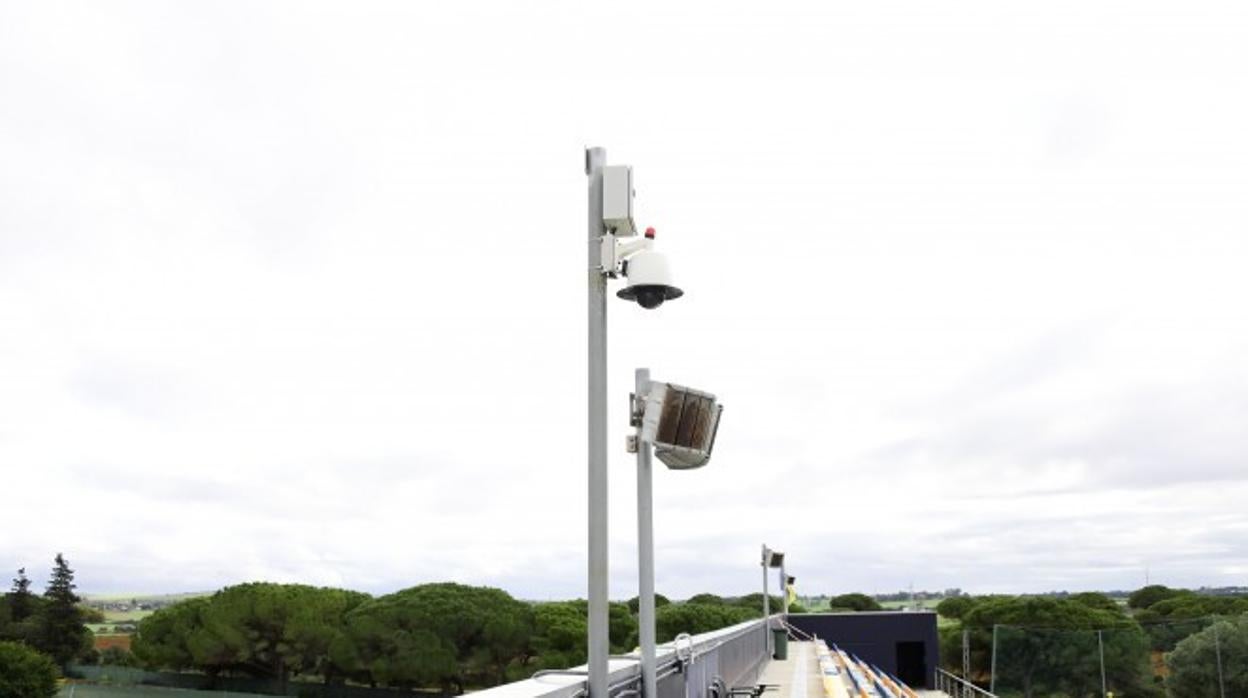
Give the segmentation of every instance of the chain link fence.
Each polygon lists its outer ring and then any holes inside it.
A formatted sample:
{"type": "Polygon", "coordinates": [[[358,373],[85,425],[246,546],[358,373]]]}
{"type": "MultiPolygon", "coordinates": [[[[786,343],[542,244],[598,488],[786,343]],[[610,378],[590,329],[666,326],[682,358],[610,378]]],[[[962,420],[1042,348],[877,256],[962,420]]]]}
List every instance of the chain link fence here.
{"type": "Polygon", "coordinates": [[[1075,630],[998,625],[993,628],[989,690],[1001,698],[1248,698],[1248,615],[1229,618],[1205,617],[1086,630],[1075,630]]]}
{"type": "Polygon", "coordinates": [[[147,671],[139,668],[85,665],[71,665],[66,673],[68,678],[86,681],[98,686],[166,688],[203,691],[212,696],[231,694],[242,695],[288,696],[299,698],[441,698],[441,692],[419,691],[317,683],[225,676],[210,677],[203,674],[147,671]]]}

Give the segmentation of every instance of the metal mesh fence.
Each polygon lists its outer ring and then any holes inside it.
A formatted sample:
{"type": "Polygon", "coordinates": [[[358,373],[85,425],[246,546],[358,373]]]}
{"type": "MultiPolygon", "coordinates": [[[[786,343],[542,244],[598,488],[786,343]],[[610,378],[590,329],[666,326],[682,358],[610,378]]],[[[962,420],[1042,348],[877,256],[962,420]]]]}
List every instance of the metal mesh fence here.
{"type": "Polygon", "coordinates": [[[1248,695],[1248,615],[1235,618],[1197,618],[1087,630],[1071,630],[1000,625],[994,627],[990,691],[1002,698],[1120,698],[1127,696],[1153,698],[1242,698],[1248,695]]]}
{"type": "MultiPolygon", "coordinates": [[[[283,696],[296,696],[300,698],[385,698],[438,697],[440,693],[423,692],[349,685],[332,685],[294,681],[282,682],[278,680],[222,676],[212,677],[202,674],[147,671],[143,669],[111,666],[71,665],[67,674],[71,678],[84,680],[102,686],[127,687],[145,686],[150,688],[179,689],[204,691],[213,696],[225,694],[283,696]]],[[[93,691],[86,691],[83,695],[90,695],[93,691]]],[[[77,695],[78,687],[74,687],[73,692],[77,695]]]]}

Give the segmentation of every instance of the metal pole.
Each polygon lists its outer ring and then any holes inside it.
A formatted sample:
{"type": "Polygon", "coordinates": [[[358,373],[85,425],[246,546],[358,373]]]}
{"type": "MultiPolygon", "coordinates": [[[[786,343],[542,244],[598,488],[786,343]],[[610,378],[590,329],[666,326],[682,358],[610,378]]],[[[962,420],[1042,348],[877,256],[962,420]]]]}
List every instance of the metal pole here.
{"type": "Polygon", "coordinates": [[[782,592],[782,610],[787,622],[787,616],[789,612],[788,578],[783,561],[780,567],[780,589],[782,592]]]}
{"type": "Polygon", "coordinates": [[[609,647],[608,638],[608,514],[607,441],[607,358],[606,277],[600,268],[600,239],[605,233],[602,216],[603,194],[603,170],[606,160],[605,148],[588,148],[585,153],[585,164],[588,181],[588,233],[587,256],[588,296],[588,572],[588,648],[589,698],[608,698],[609,647]]]}
{"type": "Polygon", "coordinates": [[[1225,692],[1222,661],[1220,651],[1220,639],[1216,619],[1213,627],[1215,646],[1215,652],[1217,667],[1219,687],[1219,692],[1220,698],[1225,698],[1225,692]]]}
{"type": "Polygon", "coordinates": [[[962,632],[962,678],[967,681],[970,681],[969,671],[970,673],[969,634],[969,629],[964,628],[962,632]]]}
{"type": "MultiPolygon", "coordinates": [[[[651,445],[640,439],[640,426],[638,426],[637,455],[637,507],[639,562],[639,636],[641,652],[642,698],[657,698],[654,578],[654,546],[653,527],[652,458],[651,445]]],[[[635,394],[640,401],[649,391],[649,370],[642,368],[635,371],[635,394]]]]}
{"type": "Polygon", "coordinates": [[[768,573],[769,551],[765,543],[762,548],[762,558],[763,596],[763,607],[765,642],[766,655],[769,657],[773,654],[771,645],[770,614],[768,583],[768,573]]]}
{"type": "Polygon", "coordinates": [[[996,679],[997,642],[997,631],[998,625],[994,623],[993,628],[990,673],[990,688],[989,692],[995,695],[996,691],[995,685],[996,679]]]}
{"type": "Polygon", "coordinates": [[[1107,692],[1105,667],[1103,645],[1103,631],[1098,629],[1097,633],[1098,641],[1098,649],[1100,664],[1102,691],[1103,698],[1106,698],[1107,692]]]}
{"type": "Polygon", "coordinates": [[[789,577],[784,571],[784,562],[780,562],[780,612],[784,613],[785,619],[789,618],[789,577]]]}

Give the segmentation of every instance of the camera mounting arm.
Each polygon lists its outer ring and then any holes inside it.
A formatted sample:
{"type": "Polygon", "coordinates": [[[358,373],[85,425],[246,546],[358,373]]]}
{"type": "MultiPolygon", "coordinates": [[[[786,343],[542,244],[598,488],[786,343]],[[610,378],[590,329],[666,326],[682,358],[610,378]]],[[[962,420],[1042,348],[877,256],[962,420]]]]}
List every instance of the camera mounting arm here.
{"type": "Polygon", "coordinates": [[[625,263],[628,258],[640,252],[653,250],[654,228],[647,228],[645,237],[625,240],[618,237],[613,232],[609,232],[600,238],[600,271],[609,278],[618,278],[621,274],[625,274],[625,263]]]}

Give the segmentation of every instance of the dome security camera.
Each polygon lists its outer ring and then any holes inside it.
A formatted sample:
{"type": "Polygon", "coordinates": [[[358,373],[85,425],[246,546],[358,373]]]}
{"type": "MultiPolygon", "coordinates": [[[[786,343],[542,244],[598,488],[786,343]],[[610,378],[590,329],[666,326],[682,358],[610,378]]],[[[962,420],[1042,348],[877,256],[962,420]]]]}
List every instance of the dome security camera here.
{"type": "Polygon", "coordinates": [[[643,238],[636,242],[604,242],[604,267],[614,268],[628,278],[628,285],[615,294],[626,301],[634,301],[646,310],[651,310],[685,294],[671,282],[671,271],[668,267],[668,258],[654,251],[654,227],[648,227],[643,238]]]}
{"type": "Polygon", "coordinates": [[[616,293],[619,298],[635,301],[644,309],[653,309],[658,307],[665,301],[678,298],[683,295],[683,291],[671,283],[671,276],[666,257],[662,254],[648,248],[638,252],[626,261],[624,269],[625,275],[628,279],[628,285],[616,293]]]}

